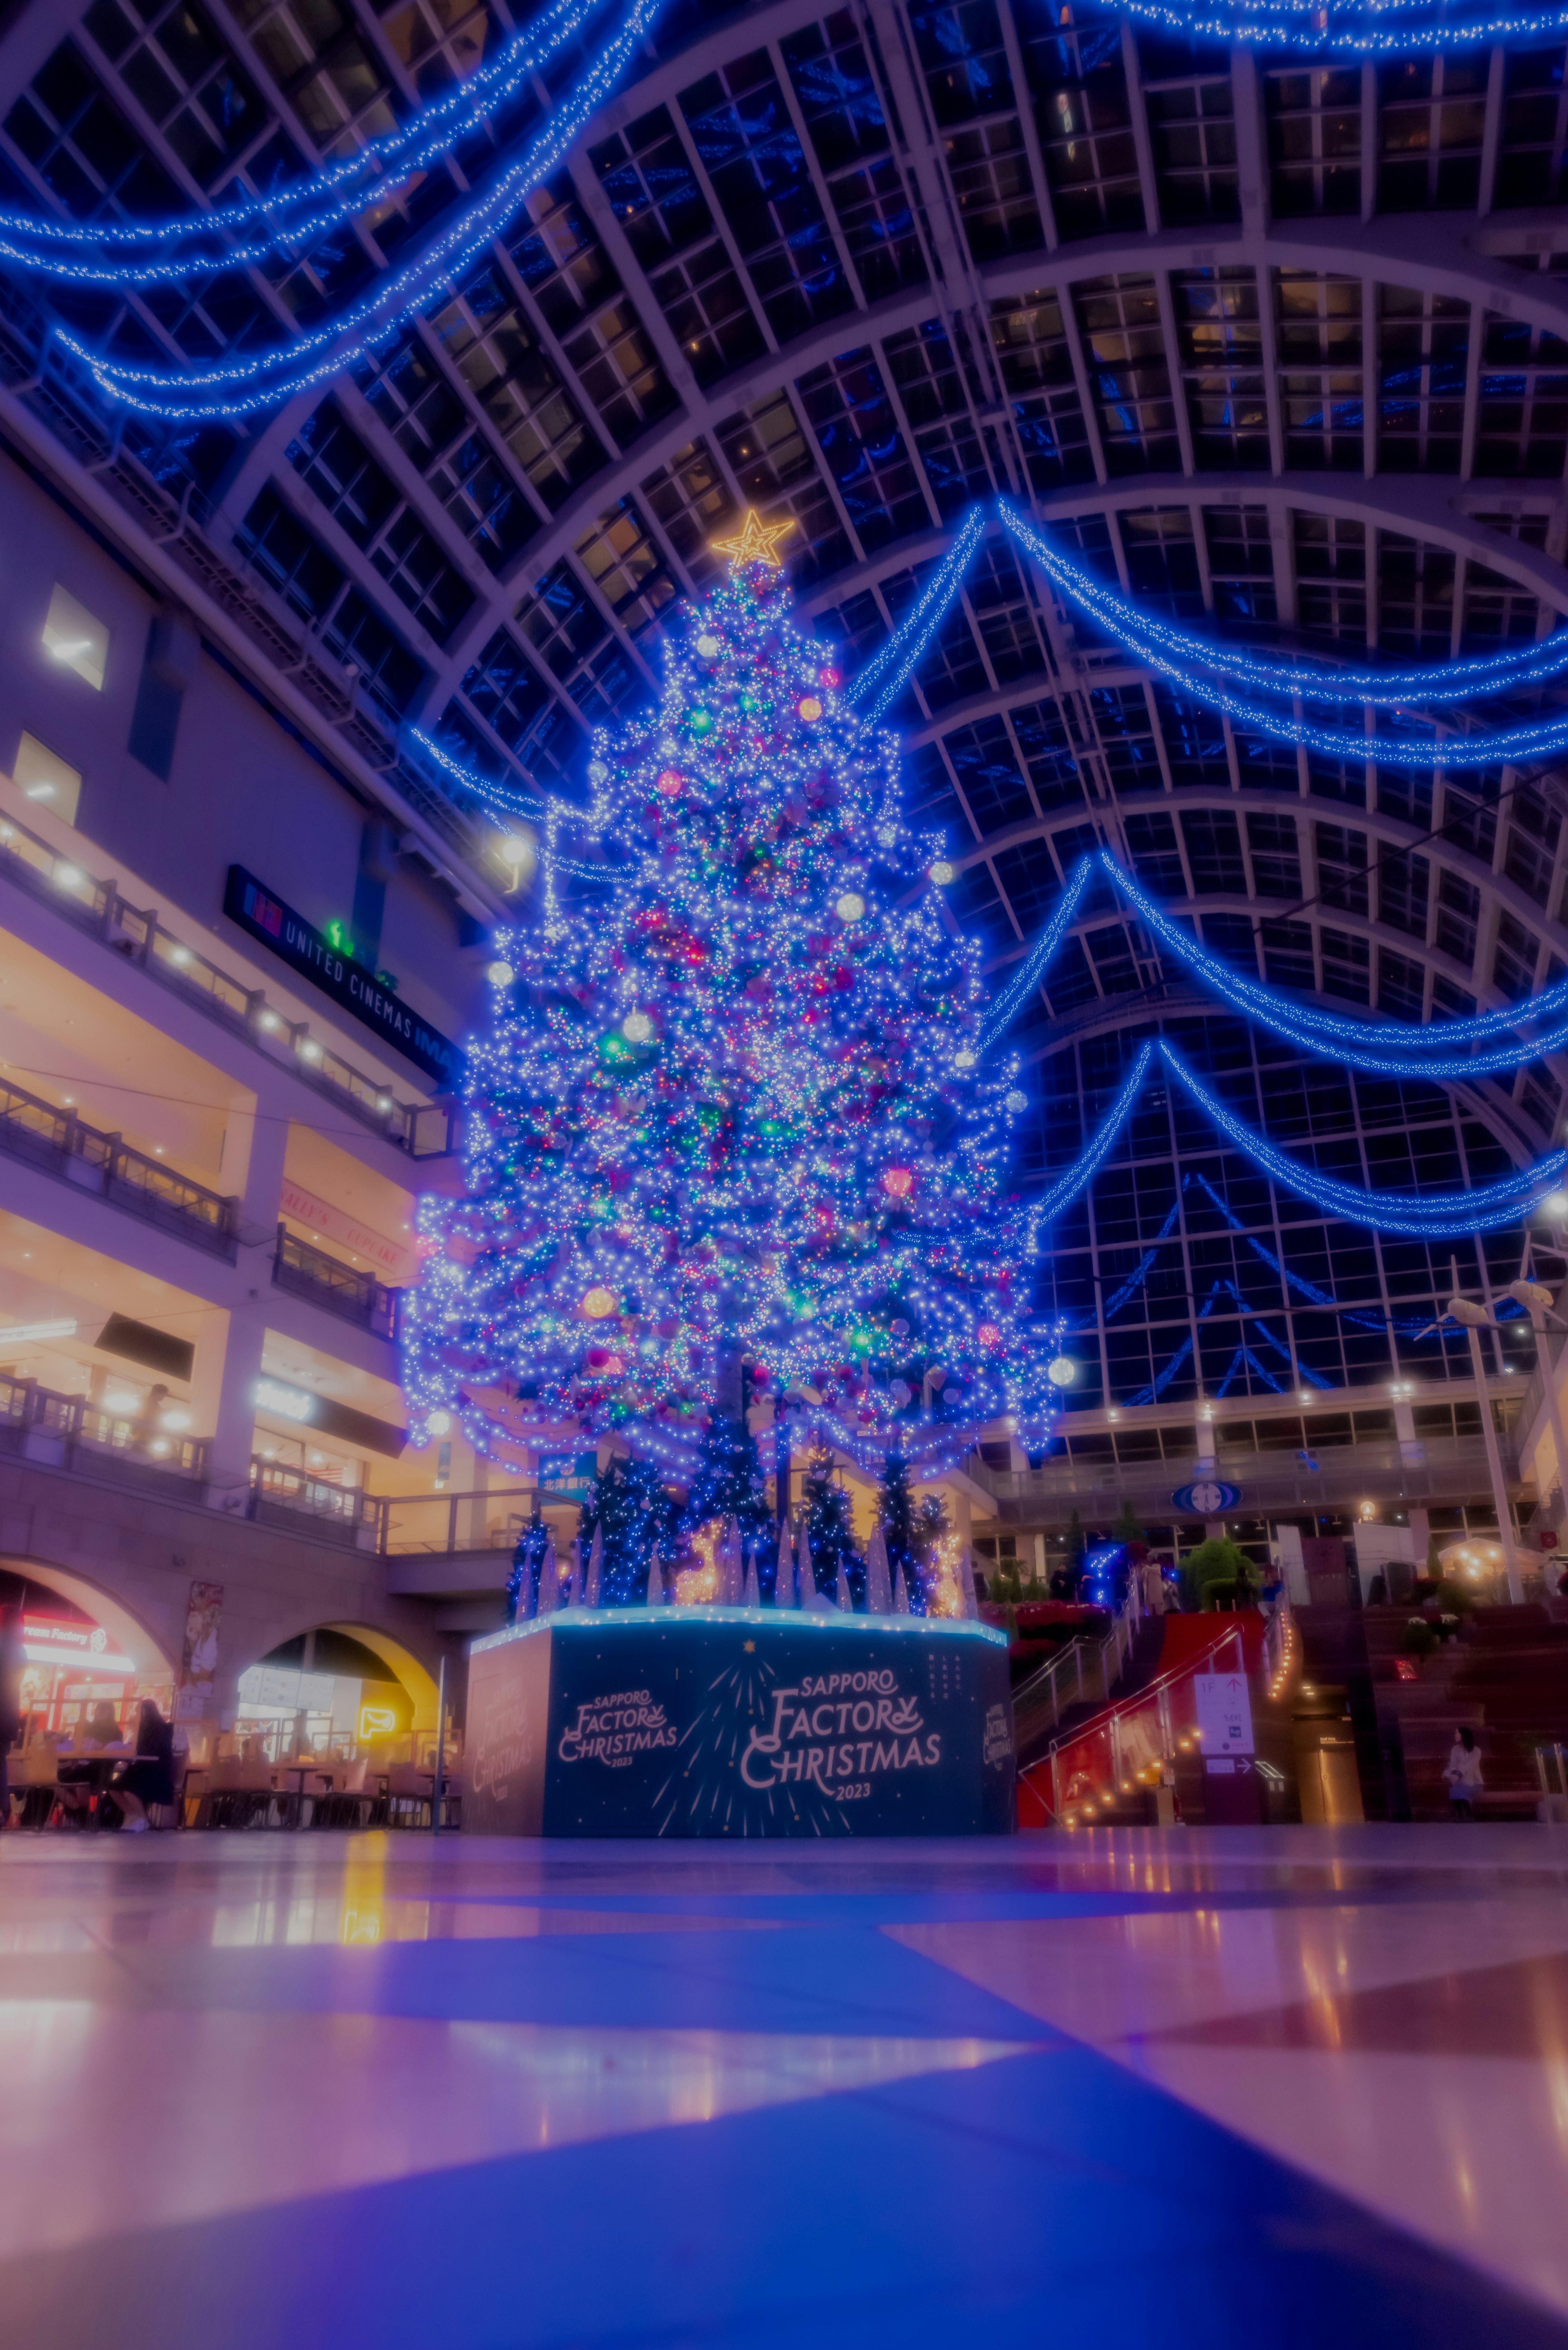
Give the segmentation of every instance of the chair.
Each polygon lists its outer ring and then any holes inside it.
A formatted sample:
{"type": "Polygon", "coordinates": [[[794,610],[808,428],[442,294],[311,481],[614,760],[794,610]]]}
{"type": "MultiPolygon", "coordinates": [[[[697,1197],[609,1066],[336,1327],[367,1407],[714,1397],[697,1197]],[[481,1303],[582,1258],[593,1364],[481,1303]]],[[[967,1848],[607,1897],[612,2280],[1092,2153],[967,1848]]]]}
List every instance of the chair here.
{"type": "Polygon", "coordinates": [[[340,1783],[328,1796],[323,1809],[323,1825],[362,1826],[375,1802],[374,1792],[367,1789],[366,1781],[369,1766],[368,1758],[361,1757],[347,1766],[340,1783]]]}
{"type": "Polygon", "coordinates": [[[393,1763],[388,1770],[388,1823],[389,1826],[429,1825],[434,1774],[414,1764],[393,1763]]]}
{"type": "Polygon", "coordinates": [[[8,1778],[13,1796],[20,1796],[17,1826],[41,1828],[47,1825],[55,1805],[57,1790],[57,1767],[54,1749],[39,1743],[8,1759],[8,1778]]]}
{"type": "Polygon", "coordinates": [[[221,1759],[213,1765],[211,1811],[213,1826],[246,1826],[272,1824],[277,1791],[273,1766],[232,1757],[221,1759]]]}
{"type": "Polygon", "coordinates": [[[306,1770],[301,1772],[294,1825],[303,1827],[324,1824],[324,1814],[332,1798],[333,1782],[330,1774],[306,1770]]]}
{"type": "Polygon", "coordinates": [[[213,1783],[212,1769],[188,1766],[180,1783],[177,1819],[179,1825],[188,1828],[202,1828],[210,1825],[213,1783]]]}

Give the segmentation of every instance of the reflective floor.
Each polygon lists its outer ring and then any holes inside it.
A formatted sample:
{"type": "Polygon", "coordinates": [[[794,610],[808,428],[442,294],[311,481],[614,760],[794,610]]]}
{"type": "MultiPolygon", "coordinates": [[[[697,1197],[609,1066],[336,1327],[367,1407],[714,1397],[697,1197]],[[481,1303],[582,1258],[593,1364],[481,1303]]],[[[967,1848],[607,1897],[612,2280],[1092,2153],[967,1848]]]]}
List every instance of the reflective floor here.
{"type": "Polygon", "coordinates": [[[415,1835],[0,1838],[0,2341],[50,2350],[301,2350],[485,2345],[981,2345],[1020,2322],[1065,2343],[1568,2346],[1568,1829],[1448,1827],[1121,1832],[973,1843],[755,1847],[486,1843],[415,1835]]]}

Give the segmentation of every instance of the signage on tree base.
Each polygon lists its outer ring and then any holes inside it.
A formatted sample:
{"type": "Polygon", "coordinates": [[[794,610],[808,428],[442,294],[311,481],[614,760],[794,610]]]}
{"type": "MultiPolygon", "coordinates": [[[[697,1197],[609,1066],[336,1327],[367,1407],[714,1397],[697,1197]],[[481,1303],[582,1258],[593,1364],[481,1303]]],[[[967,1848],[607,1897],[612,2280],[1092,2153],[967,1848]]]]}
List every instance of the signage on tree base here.
{"type": "Polygon", "coordinates": [[[465,1833],[564,1836],[757,1837],[1003,1834],[1014,1828],[1014,1750],[1005,1638],[977,1622],[712,1607],[567,1611],[479,1639],[471,1648],[465,1833]]]}

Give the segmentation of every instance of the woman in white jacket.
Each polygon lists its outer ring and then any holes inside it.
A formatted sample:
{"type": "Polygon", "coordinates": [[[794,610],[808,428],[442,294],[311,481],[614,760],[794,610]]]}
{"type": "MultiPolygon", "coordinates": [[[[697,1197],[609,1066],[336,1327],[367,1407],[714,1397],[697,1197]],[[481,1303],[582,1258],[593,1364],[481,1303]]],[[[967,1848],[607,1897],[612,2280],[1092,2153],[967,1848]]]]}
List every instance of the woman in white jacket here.
{"type": "Polygon", "coordinates": [[[1482,1783],[1481,1760],[1472,1730],[1466,1727],[1456,1730],[1454,1742],[1442,1776],[1449,1785],[1452,1819],[1474,1820],[1473,1795],[1482,1783]]]}

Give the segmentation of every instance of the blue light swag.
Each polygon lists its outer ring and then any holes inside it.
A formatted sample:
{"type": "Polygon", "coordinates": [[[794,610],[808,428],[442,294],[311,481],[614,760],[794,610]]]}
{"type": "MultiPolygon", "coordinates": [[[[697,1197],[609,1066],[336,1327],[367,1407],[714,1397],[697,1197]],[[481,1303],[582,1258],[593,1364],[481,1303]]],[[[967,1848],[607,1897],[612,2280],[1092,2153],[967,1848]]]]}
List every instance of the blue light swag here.
{"type": "Polygon", "coordinates": [[[1322,6],[1317,0],[1262,0],[1262,5],[1212,5],[1199,0],[1121,0],[1127,15],[1191,39],[1230,44],[1237,41],[1269,49],[1288,48],[1321,56],[1345,56],[1374,58],[1428,55],[1446,48],[1505,43],[1523,45],[1560,38],[1568,24],[1568,10],[1506,11],[1434,6],[1429,0],[1382,0],[1374,7],[1322,6]]]}
{"type": "MultiPolygon", "coordinates": [[[[1002,523],[1068,600],[1100,624],[1132,659],[1163,677],[1190,699],[1231,720],[1238,727],[1337,759],[1352,758],[1409,770],[1462,769],[1543,761],[1568,750],[1568,712],[1501,729],[1464,734],[1419,734],[1324,727],[1257,702],[1242,701],[1211,681],[1208,672],[1224,670],[1229,655],[1219,642],[1161,628],[1163,636],[1182,648],[1178,659],[1140,613],[1053,547],[1039,530],[1004,499],[997,500],[1002,523]]],[[[1452,674],[1452,664],[1439,670],[1404,673],[1407,689],[1396,700],[1444,702],[1453,698],[1440,680],[1452,674]],[[1430,679],[1419,691],[1410,690],[1412,680],[1430,679]]],[[[1311,698],[1366,706],[1364,691],[1343,692],[1326,671],[1311,698]]],[[[1517,681],[1501,672],[1492,690],[1501,691],[1517,681]]],[[[1568,632],[1564,632],[1562,660],[1568,666],[1568,632]]],[[[1468,700],[1484,690],[1474,683],[1465,690],[1468,700]]]]}
{"type": "Polygon", "coordinates": [[[1457,1239],[1516,1224],[1562,1182],[1568,1161],[1568,1150],[1561,1149],[1494,1182],[1459,1193],[1411,1193],[1370,1191],[1317,1172],[1266,1141],[1211,1093],[1167,1039],[1142,1045],[1128,1080],[1077,1161],[1060,1176],[1037,1205],[1041,1224],[1049,1225],[1086,1185],[1115,1144],[1157,1055],[1217,1131],[1281,1186],[1326,1216],[1392,1235],[1429,1241],[1457,1239]]]}
{"type": "Polygon", "coordinates": [[[121,288],[177,281],[211,269],[259,265],[286,251],[291,255],[323,232],[339,227],[372,203],[378,206],[526,93],[532,78],[603,13],[602,0],[556,0],[485,65],[382,137],[369,140],[351,155],[260,194],[230,194],[210,213],[147,220],[58,221],[0,207],[0,259],[63,282],[109,284],[121,288]],[[260,224],[264,234],[246,242],[241,233],[260,224]]]}
{"type": "MultiPolygon", "coordinates": [[[[1568,1007],[1568,981],[1559,983],[1532,999],[1495,1012],[1426,1024],[1346,1018],[1317,1011],[1244,975],[1210,954],[1159,910],[1108,851],[1101,850],[1097,859],[1110,880],[1166,951],[1231,1007],[1303,1050],[1324,1054],[1367,1074],[1432,1079],[1459,1079],[1506,1073],[1568,1045],[1568,1020],[1524,1039],[1516,1034],[1495,1050],[1468,1053],[1458,1049],[1550,1020],[1568,1007]]],[[[1075,899],[1088,859],[1085,858],[1068,885],[1075,899]]],[[[1036,951],[1024,967],[1037,978],[1044,967],[1036,951]]],[[[1060,943],[1054,916],[1046,936],[1060,943]]]]}
{"type": "Polygon", "coordinates": [[[405,265],[327,323],[283,345],[235,354],[200,370],[135,367],[84,343],[64,328],[56,330],[55,345],[86,368],[106,397],[140,411],[178,421],[240,418],[258,413],[341,374],[392,340],[409,320],[438,301],[449,300],[467,271],[520,212],[526,199],[558,163],[611,92],[663,0],[635,0],[622,25],[538,131],[483,193],[405,265]]]}
{"type": "Polygon", "coordinates": [[[959,591],[966,570],[983,536],[986,516],[983,504],[970,507],[950,551],[897,629],[877,655],[859,671],[845,697],[856,708],[866,702],[863,716],[875,724],[894,703],[940,629],[959,591]]]}

